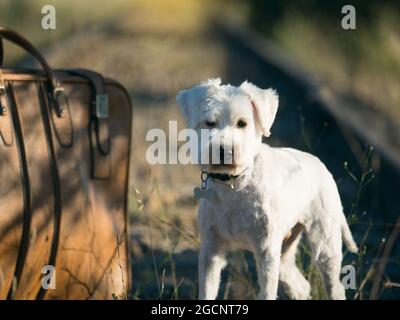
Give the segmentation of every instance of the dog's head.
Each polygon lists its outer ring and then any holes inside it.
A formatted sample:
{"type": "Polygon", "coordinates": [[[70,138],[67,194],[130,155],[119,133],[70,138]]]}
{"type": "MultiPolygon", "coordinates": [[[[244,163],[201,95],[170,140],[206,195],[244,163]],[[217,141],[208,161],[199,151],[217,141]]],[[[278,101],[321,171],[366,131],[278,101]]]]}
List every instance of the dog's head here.
{"type": "Polygon", "coordinates": [[[186,121],[188,127],[196,130],[200,140],[197,158],[203,170],[208,172],[223,173],[233,175],[239,174],[254,164],[254,160],[260,149],[263,135],[268,137],[278,108],[278,97],[275,91],[271,89],[261,89],[245,80],[239,87],[228,85],[221,85],[221,79],[211,79],[190,89],[181,91],[177,96],[177,102],[186,121]],[[204,133],[209,132],[209,137],[204,133]]]}

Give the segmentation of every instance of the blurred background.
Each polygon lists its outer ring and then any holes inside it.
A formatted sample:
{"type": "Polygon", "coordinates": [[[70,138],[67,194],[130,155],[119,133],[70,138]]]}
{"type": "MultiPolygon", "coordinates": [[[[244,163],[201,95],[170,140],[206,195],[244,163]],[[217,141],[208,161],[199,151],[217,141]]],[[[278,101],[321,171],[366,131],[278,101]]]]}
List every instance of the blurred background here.
{"type": "MultiPolygon", "coordinates": [[[[129,212],[132,232],[133,289],[130,297],[134,299],[195,299],[197,295],[197,257],[199,242],[196,224],[196,202],[193,198],[193,188],[200,184],[200,171],[193,166],[173,165],[151,166],[146,162],[145,153],[149,144],[145,139],[147,131],[153,128],[168,129],[168,120],[178,120],[181,129],[184,125],[175,103],[175,93],[208,78],[220,76],[223,81],[237,85],[246,79],[262,87],[275,87],[280,95],[280,109],[268,143],[274,146],[290,146],[316,154],[325,162],[337,181],[347,217],[361,250],[359,257],[345,253],[344,263],[355,266],[357,274],[357,288],[346,291],[348,299],[400,299],[400,245],[398,217],[400,213],[400,69],[400,1],[383,1],[357,0],[350,2],[356,8],[356,30],[343,30],[341,26],[343,1],[235,0],[118,0],[112,1],[0,0],[0,25],[12,28],[26,37],[43,53],[53,68],[83,67],[95,70],[122,83],[131,95],[134,111],[129,212]],[[42,30],[42,7],[49,4],[56,8],[56,30],[42,30]]],[[[257,288],[254,262],[250,254],[238,251],[229,257],[230,265],[224,272],[219,298],[255,298],[257,288]]],[[[298,254],[298,263],[312,284],[313,299],[325,299],[320,279],[314,267],[310,266],[308,250],[305,244],[298,254]]],[[[20,50],[5,44],[5,66],[28,66],[32,62],[20,50]]]]}

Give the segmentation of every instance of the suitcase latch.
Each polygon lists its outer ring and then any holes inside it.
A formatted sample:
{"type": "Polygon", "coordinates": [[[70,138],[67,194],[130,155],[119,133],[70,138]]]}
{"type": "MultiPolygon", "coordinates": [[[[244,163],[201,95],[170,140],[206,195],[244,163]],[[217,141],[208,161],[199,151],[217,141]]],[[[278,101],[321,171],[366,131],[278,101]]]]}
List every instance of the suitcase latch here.
{"type": "Polygon", "coordinates": [[[108,95],[106,94],[97,94],[96,97],[95,101],[96,113],[96,117],[101,119],[105,119],[108,118],[109,114],[108,95]]]}
{"type": "Polygon", "coordinates": [[[59,117],[64,117],[68,111],[68,99],[64,92],[64,88],[62,87],[56,87],[55,89],[54,87],[53,95],[56,106],[55,105],[56,109],[57,115],[59,117]]]}
{"type": "MultiPolygon", "coordinates": [[[[73,129],[71,115],[68,98],[62,86],[56,86],[51,93],[48,93],[51,103],[52,110],[51,114],[53,123],[57,138],[61,146],[65,148],[73,146],[73,129]]],[[[43,85],[41,90],[45,90],[43,85]]]]}
{"type": "Polygon", "coordinates": [[[9,108],[9,104],[8,97],[6,91],[5,85],[0,73],[0,141],[2,140],[4,144],[4,145],[8,147],[13,145],[13,132],[11,120],[9,116],[8,117],[9,108]]]}
{"type": "Polygon", "coordinates": [[[7,115],[6,98],[6,93],[4,84],[0,83],[0,116],[4,116],[7,115]]]}

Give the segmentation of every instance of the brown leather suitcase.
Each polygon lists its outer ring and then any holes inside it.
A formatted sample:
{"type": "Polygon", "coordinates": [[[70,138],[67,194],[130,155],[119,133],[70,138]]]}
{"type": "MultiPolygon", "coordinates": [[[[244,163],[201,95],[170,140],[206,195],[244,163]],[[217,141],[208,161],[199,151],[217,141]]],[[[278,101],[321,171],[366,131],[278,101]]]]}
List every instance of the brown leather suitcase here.
{"type": "Polygon", "coordinates": [[[104,79],[100,74],[86,70],[52,70],[38,51],[25,39],[11,30],[0,28],[0,38],[10,41],[24,49],[38,61],[43,70],[4,69],[2,65],[3,49],[0,44],[0,299],[105,299],[126,298],[131,285],[130,255],[128,243],[127,198],[132,111],[129,95],[122,85],[110,79],[104,79]]]}

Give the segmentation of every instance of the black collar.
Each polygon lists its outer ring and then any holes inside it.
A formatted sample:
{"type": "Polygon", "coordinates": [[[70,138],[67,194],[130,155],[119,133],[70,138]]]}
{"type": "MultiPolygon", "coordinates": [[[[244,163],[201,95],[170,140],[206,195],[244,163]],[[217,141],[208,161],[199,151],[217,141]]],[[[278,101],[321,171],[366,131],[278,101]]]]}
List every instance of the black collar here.
{"type": "Polygon", "coordinates": [[[218,173],[210,173],[209,176],[210,178],[226,182],[227,181],[235,179],[239,177],[239,175],[220,174],[218,173]]]}

